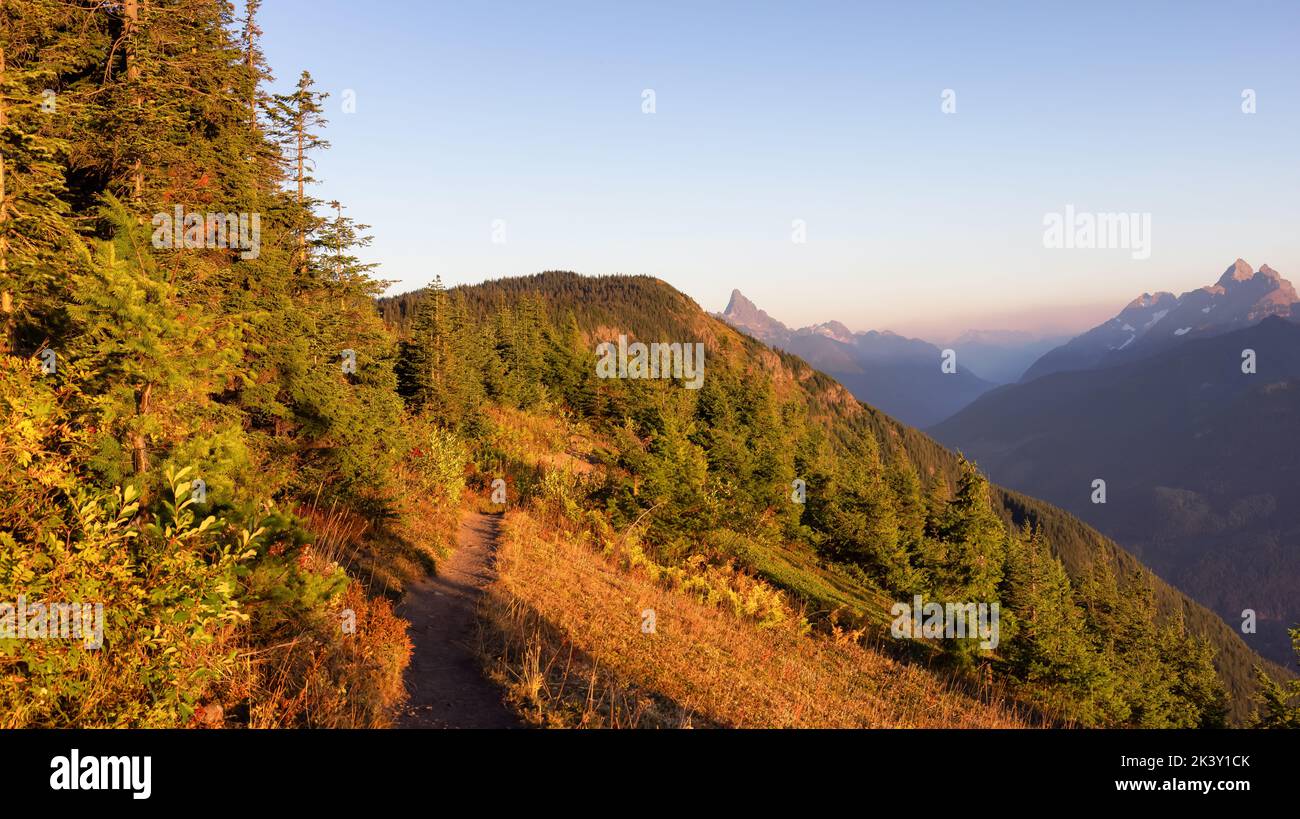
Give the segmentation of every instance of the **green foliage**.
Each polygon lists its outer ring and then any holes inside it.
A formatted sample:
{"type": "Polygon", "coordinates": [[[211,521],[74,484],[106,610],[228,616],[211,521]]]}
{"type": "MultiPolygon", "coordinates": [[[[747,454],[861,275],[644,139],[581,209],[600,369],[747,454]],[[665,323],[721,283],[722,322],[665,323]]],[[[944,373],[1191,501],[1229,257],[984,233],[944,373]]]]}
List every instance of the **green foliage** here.
{"type": "Polygon", "coordinates": [[[465,487],[465,468],[470,458],[467,446],[455,433],[425,419],[417,418],[411,421],[410,436],[412,447],[407,462],[411,467],[412,479],[406,487],[408,492],[427,498],[437,499],[443,504],[452,508],[458,505],[465,487]]]}
{"type": "MultiPolygon", "coordinates": [[[[1260,685],[1251,722],[1252,727],[1300,729],[1300,681],[1292,680],[1281,683],[1259,668],[1257,672],[1260,685]]],[[[1288,629],[1293,648],[1300,661],[1300,627],[1288,629]]]]}
{"type": "MultiPolygon", "coordinates": [[[[471,356],[437,352],[429,371],[457,377],[442,382],[439,395],[466,393],[463,378],[479,378],[485,400],[521,408],[556,405],[608,438],[610,449],[597,453],[604,477],[581,498],[580,486],[556,487],[521,472],[510,483],[568,520],[583,512],[605,514],[613,528],[635,530],[650,562],[676,570],[705,561],[731,562],[811,605],[816,621],[846,617],[860,625],[880,624],[892,601],[918,594],[932,601],[1000,604],[1003,640],[995,653],[979,649],[975,640],[944,639],[937,648],[958,667],[984,664],[1015,684],[1027,701],[1083,725],[1193,726],[1221,724],[1226,700],[1209,643],[1160,613],[1154,582],[1145,574],[1126,575],[1123,586],[1102,572],[1089,580],[1088,569],[1109,565],[1108,547],[1101,540],[1083,547],[1057,517],[1038,507],[1029,528],[1003,517],[1007,497],[964,459],[948,454],[912,430],[898,428],[792,357],[774,353],[703,318],[695,305],[662,284],[643,277],[584,278],[550,273],[380,301],[381,312],[410,336],[407,356],[424,363],[431,359],[423,344],[451,347],[457,333],[488,341],[488,353],[467,369],[450,362],[471,356]],[[665,382],[593,379],[595,345],[620,333],[645,341],[706,341],[707,375],[698,391],[665,382]],[[467,310],[453,322],[436,322],[453,300],[463,300],[467,310]],[[805,480],[806,504],[791,501],[793,479],[805,480]]],[[[456,411],[450,409],[440,423],[455,424],[456,411]]],[[[455,397],[434,403],[455,407],[455,397]]]]}
{"type": "MultiPolygon", "coordinates": [[[[361,552],[357,543],[320,542],[332,524],[309,510],[333,509],[348,537],[387,523],[399,498],[408,440],[395,375],[397,345],[374,312],[372,266],[357,258],[370,239],[336,202],[325,218],[307,192],[315,153],[324,148],[321,95],[305,71],[291,94],[268,96],[254,1],[237,33],[229,4],[172,0],[99,6],[39,0],[11,0],[0,7],[4,38],[0,74],[0,407],[0,602],[65,596],[104,606],[105,647],[92,651],[63,640],[8,640],[0,650],[0,720],[17,725],[186,725],[200,702],[221,698],[255,724],[379,722],[397,700],[408,644],[390,609],[350,586],[340,555],[361,552]],[[259,254],[232,247],[174,247],[158,241],[156,214],[171,216],[177,207],[185,214],[234,213],[257,217],[259,254]],[[345,595],[372,630],[345,647],[336,612],[345,595]],[[58,372],[40,377],[30,357],[45,346],[57,353],[58,372]],[[283,649],[301,643],[321,647],[322,664],[283,649]],[[360,674],[346,663],[378,663],[383,673],[360,674]],[[356,353],[355,373],[340,367],[344,350],[356,353]],[[372,688],[337,695],[346,680],[372,688]],[[200,479],[206,498],[191,496],[200,479]]],[[[434,438],[428,480],[448,481],[433,503],[453,504],[457,490],[455,443],[434,438]]]]}
{"type": "MultiPolygon", "coordinates": [[[[0,641],[0,718],[14,725],[186,725],[202,701],[225,697],[258,724],[377,722],[399,696],[406,645],[400,622],[350,580],[363,531],[391,533],[395,515],[451,518],[473,453],[480,478],[508,471],[512,493],[537,499],[561,519],[599,519],[601,531],[635,528],[642,567],[671,584],[765,624],[796,617],[794,599],[820,628],[839,618],[879,625],[892,600],[912,596],[1003,604],[1008,634],[996,654],[978,653],[967,640],[941,646],[956,664],[986,663],[1043,706],[1088,725],[1214,725],[1223,719],[1223,693],[1210,663],[1242,668],[1244,647],[1208,630],[1198,611],[1141,570],[1134,560],[1067,516],[990,486],[972,465],[855,401],[829,378],[710,319],[692,301],[650,276],[585,277],[559,272],[376,300],[382,286],[362,257],[367,228],[310,195],[326,99],[304,70],[290,93],[270,96],[252,2],[237,32],[229,4],[167,0],[91,7],[45,0],[9,0],[0,11],[6,37],[0,96],[5,189],[0,204],[0,601],[60,595],[105,605],[105,650],[45,639],[0,641]],[[604,442],[600,474],[573,483],[507,455],[487,412],[504,408],[574,421],[604,442]],[[703,386],[594,378],[595,345],[623,333],[640,340],[704,344],[708,362],[703,386]],[[259,214],[262,249],[255,259],[230,248],[155,248],[149,222],[178,205],[184,210],[259,214]],[[371,642],[347,643],[336,622],[344,603],[369,623],[371,642]],[[41,377],[31,357],[45,344],[59,353],[59,372],[41,377]],[[336,542],[319,509],[347,523],[336,542]],[[40,108],[43,88],[57,90],[57,111],[40,108]],[[795,479],[806,481],[806,505],[791,498],[795,479]],[[201,504],[191,494],[196,478],[208,492],[201,504]]],[[[1285,720],[1285,695],[1265,686],[1267,720],[1285,720]]],[[[370,580],[384,569],[367,556],[370,580]]]]}
{"type": "Polygon", "coordinates": [[[44,515],[35,521],[24,508],[7,505],[0,515],[0,602],[102,606],[102,645],[94,646],[88,618],[81,639],[49,635],[0,639],[0,708],[8,725],[161,726],[186,722],[196,702],[234,660],[220,639],[225,629],[241,620],[235,571],[250,556],[248,535],[213,517],[196,518],[185,472],[168,474],[169,492],[152,524],[138,526],[139,498],[134,487],[103,492],[87,488],[77,479],[63,450],[68,442],[62,409],[49,385],[37,380],[30,368],[6,361],[0,373],[0,412],[4,417],[3,454],[16,465],[0,475],[0,495],[17,500],[40,498],[44,515]]]}

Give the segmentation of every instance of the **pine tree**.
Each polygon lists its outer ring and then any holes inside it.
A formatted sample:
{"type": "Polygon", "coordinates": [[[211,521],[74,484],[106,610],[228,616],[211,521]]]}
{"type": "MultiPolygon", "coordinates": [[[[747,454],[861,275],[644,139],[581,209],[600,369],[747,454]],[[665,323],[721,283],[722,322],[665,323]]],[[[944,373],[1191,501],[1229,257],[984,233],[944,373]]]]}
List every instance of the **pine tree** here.
{"type": "Polygon", "coordinates": [[[357,223],[349,217],[342,216],[343,205],[336,200],[330,202],[329,207],[335,212],[333,217],[322,220],[312,239],[312,252],[315,259],[315,267],[323,272],[327,288],[341,292],[358,292],[376,296],[382,289],[384,283],[374,280],[371,274],[378,268],[379,264],[362,262],[355,254],[356,249],[368,247],[373,239],[366,232],[371,226],[357,223]]]}
{"type": "Polygon", "coordinates": [[[905,591],[915,586],[914,572],[904,545],[900,543],[895,505],[875,447],[858,448],[851,458],[843,459],[827,473],[815,474],[817,489],[809,495],[806,521],[819,532],[820,548],[833,559],[854,564],[868,570],[886,590],[905,591]]]}
{"type": "Polygon", "coordinates": [[[939,518],[937,536],[947,544],[945,565],[930,567],[938,593],[953,601],[990,602],[996,599],[997,585],[1001,578],[1005,546],[1003,526],[990,507],[988,482],[969,461],[963,458],[959,460],[960,474],[955,494],[939,518]]]}
{"type": "MultiPolygon", "coordinates": [[[[1300,729],[1300,680],[1293,679],[1281,683],[1257,667],[1256,674],[1260,689],[1256,695],[1255,710],[1251,721],[1252,727],[1263,728],[1275,728],[1300,729]]],[[[1289,630],[1293,649],[1300,662],[1300,626],[1289,630]]]]}
{"type": "MultiPolygon", "coordinates": [[[[399,376],[402,392],[413,411],[428,410],[437,415],[445,413],[449,400],[449,390],[446,381],[447,366],[450,359],[452,336],[448,296],[439,275],[425,288],[411,323],[410,338],[403,344],[399,376]]],[[[447,413],[442,418],[445,422],[450,417],[447,413]]]]}
{"type": "Polygon", "coordinates": [[[595,354],[585,344],[575,316],[571,310],[566,313],[563,323],[553,328],[548,322],[545,334],[545,368],[544,382],[553,393],[581,416],[591,415],[596,405],[596,390],[593,383],[593,374],[595,370],[595,354]]]}
{"type": "Polygon", "coordinates": [[[920,480],[910,460],[901,456],[886,468],[886,479],[894,498],[900,545],[908,552],[910,560],[918,561],[921,555],[922,543],[925,536],[926,516],[926,507],[921,492],[920,480]]]}
{"type": "Polygon", "coordinates": [[[1002,651],[1012,676],[1029,686],[1029,697],[1043,703],[1053,711],[1088,725],[1103,724],[1109,717],[1105,704],[1115,684],[1100,656],[1093,649],[1085,631],[1085,619],[1074,598],[1073,589],[1063,565],[1053,556],[1037,530],[1027,527],[1017,536],[1009,538],[1000,593],[1003,608],[1002,651]]]}
{"type": "Polygon", "coordinates": [[[6,34],[0,44],[0,353],[31,351],[62,336],[69,281],[80,255],[78,240],[68,218],[68,195],[61,161],[68,143],[59,136],[61,121],[69,116],[67,102],[60,108],[55,90],[58,68],[81,61],[87,38],[80,26],[87,12],[41,0],[16,0],[0,7],[0,26],[6,34]]]}
{"type": "Polygon", "coordinates": [[[329,143],[318,132],[325,124],[323,102],[329,94],[316,91],[314,81],[310,73],[305,70],[301,73],[293,93],[273,95],[268,112],[271,136],[281,148],[291,181],[296,191],[295,201],[297,208],[290,221],[296,234],[298,249],[295,268],[301,273],[306,271],[307,265],[309,235],[316,229],[319,220],[313,213],[315,203],[306,195],[306,186],[317,181],[311,174],[314,164],[310,154],[329,147],[329,143]]]}
{"type": "Polygon", "coordinates": [[[690,440],[694,423],[690,416],[689,402],[676,395],[660,395],[661,401],[656,408],[658,417],[657,430],[652,434],[642,469],[643,479],[642,495],[646,510],[654,507],[649,528],[652,539],[677,547],[681,546],[680,540],[693,531],[707,530],[714,524],[715,498],[708,484],[708,466],[706,453],[690,440]]]}
{"type": "Polygon", "coordinates": [[[71,312],[80,329],[69,353],[70,365],[93,416],[88,425],[102,429],[100,470],[110,482],[119,481],[124,471],[112,453],[121,451],[129,459],[130,471],[146,488],[155,451],[190,433],[192,421],[208,407],[210,396],[223,388],[237,352],[229,335],[212,326],[204,315],[180,313],[173,298],[174,289],[160,274],[149,244],[147,228],[140,227],[122,203],[108,196],[103,214],[113,238],[99,243],[89,272],[76,278],[71,312]]]}
{"type": "Polygon", "coordinates": [[[1161,665],[1170,684],[1171,702],[1164,722],[1168,727],[1189,728],[1227,728],[1228,694],[1215,669],[1213,649],[1206,640],[1188,634],[1181,615],[1176,621],[1163,627],[1158,634],[1156,643],[1161,665]]]}

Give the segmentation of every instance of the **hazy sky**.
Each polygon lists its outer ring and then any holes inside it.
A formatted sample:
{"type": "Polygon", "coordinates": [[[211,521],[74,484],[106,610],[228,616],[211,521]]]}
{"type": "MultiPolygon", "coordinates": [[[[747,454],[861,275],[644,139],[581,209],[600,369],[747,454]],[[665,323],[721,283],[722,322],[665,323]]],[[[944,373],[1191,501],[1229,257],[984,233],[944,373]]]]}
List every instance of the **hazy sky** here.
{"type": "Polygon", "coordinates": [[[940,337],[968,328],[1076,328],[1112,313],[1143,290],[1187,290],[1210,282],[1239,256],[1300,280],[1300,3],[950,3],[561,3],[268,0],[262,13],[266,52],[281,86],[307,67],[327,92],[332,150],[319,161],[319,197],[342,199],[376,237],[369,255],[398,291],[421,287],[437,273],[450,284],[551,269],[657,275],[711,310],[721,310],[734,287],[789,325],[837,318],[855,330],[874,328],[940,337]],[[1044,217],[1069,205],[1079,212],[1151,214],[1150,258],[1134,259],[1134,249],[1045,249],[1044,217]],[[341,112],[344,89],[355,91],[356,113],[341,112]],[[1253,89],[1256,114],[1243,113],[1243,90],[1253,89]],[[941,111],[944,89],[954,91],[955,114],[941,111]],[[655,114],[642,113],[645,89],[654,90],[655,114]],[[494,220],[504,220],[505,243],[493,243],[494,220]],[[800,219],[807,241],[791,241],[800,219]]]}

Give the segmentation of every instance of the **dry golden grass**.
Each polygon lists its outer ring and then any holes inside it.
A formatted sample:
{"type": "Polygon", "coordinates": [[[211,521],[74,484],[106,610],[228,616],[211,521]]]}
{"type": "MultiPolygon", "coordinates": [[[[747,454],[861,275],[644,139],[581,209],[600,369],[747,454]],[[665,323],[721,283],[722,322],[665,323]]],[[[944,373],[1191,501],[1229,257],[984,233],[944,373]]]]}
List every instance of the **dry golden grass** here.
{"type": "Polygon", "coordinates": [[[512,701],[523,716],[535,725],[585,727],[1030,727],[1013,702],[991,689],[976,697],[948,677],[922,667],[904,664],[851,640],[807,636],[795,622],[766,627],[657,582],[561,532],[563,527],[539,524],[529,512],[517,511],[507,514],[497,559],[499,577],[483,600],[484,654],[495,677],[509,689],[512,701]],[[655,611],[655,634],[643,633],[643,611],[655,611]]]}
{"type": "MultiPolygon", "coordinates": [[[[323,608],[284,625],[285,633],[266,646],[230,645],[238,659],[214,687],[212,700],[198,706],[192,727],[244,726],[251,728],[309,727],[382,728],[391,726],[393,715],[407,697],[403,677],[412,649],[407,622],[396,616],[389,598],[411,578],[424,574],[424,567],[410,549],[398,550],[392,533],[375,532],[367,520],[341,506],[322,508],[312,504],[294,510],[316,539],[303,552],[303,566],[313,573],[327,575],[345,565],[351,578],[345,591],[323,608]]],[[[432,510],[450,516],[454,527],[455,510],[432,510]]],[[[231,639],[228,629],[222,641],[231,639]]]]}
{"type": "Polygon", "coordinates": [[[406,622],[396,616],[388,600],[370,597],[354,582],[338,601],[334,618],[316,624],[289,641],[241,655],[235,671],[219,686],[220,700],[239,704],[233,724],[253,728],[313,727],[322,728],[391,728],[394,714],[407,697],[402,677],[412,650],[406,622]],[[338,626],[340,612],[349,611],[356,626],[352,633],[343,633],[338,626]]]}

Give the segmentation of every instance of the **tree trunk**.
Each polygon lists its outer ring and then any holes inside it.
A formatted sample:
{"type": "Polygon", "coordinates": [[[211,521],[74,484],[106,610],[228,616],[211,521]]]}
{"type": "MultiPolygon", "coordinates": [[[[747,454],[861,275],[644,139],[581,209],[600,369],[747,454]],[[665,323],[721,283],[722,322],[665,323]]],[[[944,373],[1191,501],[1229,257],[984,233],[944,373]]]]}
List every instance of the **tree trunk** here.
{"type": "MultiPolygon", "coordinates": [[[[301,207],[304,201],[304,193],[305,177],[304,166],[305,162],[304,145],[305,114],[301,99],[298,104],[296,128],[297,142],[296,160],[297,168],[297,200],[301,207]]],[[[307,265],[306,255],[306,225],[304,224],[299,231],[298,244],[298,269],[300,273],[305,273],[307,265]]]]}
{"type": "MultiPolygon", "coordinates": [[[[146,438],[140,431],[131,433],[130,440],[132,451],[132,465],[134,475],[141,475],[149,469],[150,464],[146,438]]],[[[152,383],[148,383],[137,393],[137,418],[144,418],[149,413],[152,390],[152,383]]]]}
{"type": "MultiPolygon", "coordinates": [[[[14,347],[13,340],[14,323],[13,310],[13,296],[8,283],[8,243],[4,231],[7,215],[5,171],[5,158],[0,151],[0,355],[11,353],[14,347]]],[[[3,91],[6,69],[4,45],[0,45],[0,132],[7,126],[7,115],[3,91]]]]}
{"type": "MultiPolygon", "coordinates": [[[[134,101],[138,110],[143,108],[143,98],[137,86],[140,74],[135,41],[139,18],[139,0],[124,0],[123,9],[125,20],[125,48],[127,72],[127,81],[137,90],[134,101]]],[[[132,165],[132,190],[134,200],[139,201],[142,195],[143,183],[142,161],[137,153],[132,165]]]]}
{"type": "Polygon", "coordinates": [[[257,97],[258,77],[256,68],[255,49],[255,20],[256,6],[251,4],[247,5],[245,36],[245,60],[250,82],[250,87],[248,103],[251,124],[254,129],[258,128],[257,117],[257,97]]]}

